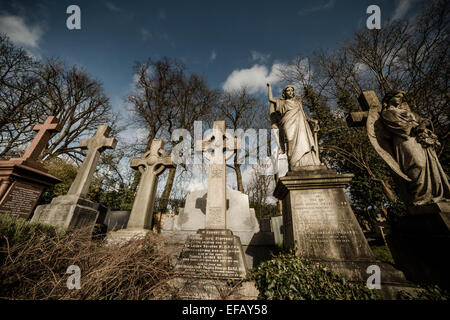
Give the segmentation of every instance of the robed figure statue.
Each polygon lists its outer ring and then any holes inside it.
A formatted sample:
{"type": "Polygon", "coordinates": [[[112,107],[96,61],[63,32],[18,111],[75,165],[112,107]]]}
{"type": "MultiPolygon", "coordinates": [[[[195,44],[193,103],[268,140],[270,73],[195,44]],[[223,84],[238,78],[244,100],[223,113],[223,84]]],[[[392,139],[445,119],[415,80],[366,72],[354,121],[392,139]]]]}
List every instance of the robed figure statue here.
{"type": "Polygon", "coordinates": [[[384,147],[392,156],[395,162],[387,162],[392,167],[397,167],[401,171],[399,176],[403,178],[403,182],[402,195],[405,201],[414,205],[420,205],[432,202],[450,201],[450,188],[448,177],[444,171],[435,152],[435,148],[441,146],[434,132],[432,124],[430,120],[423,118],[411,111],[406,99],[405,91],[396,90],[386,94],[382,102],[382,110],[380,115],[380,119],[385,129],[385,134],[384,141],[387,137],[388,145],[384,147]]]}
{"type": "Polygon", "coordinates": [[[302,108],[302,104],[300,99],[295,98],[294,87],[290,85],[286,86],[282,92],[282,99],[273,99],[271,86],[268,82],[268,95],[270,106],[270,116],[272,123],[272,127],[279,130],[280,147],[283,153],[287,151],[290,172],[301,167],[322,165],[319,157],[319,153],[317,137],[317,133],[319,130],[318,121],[309,118],[302,108]],[[309,122],[313,124],[313,130],[311,130],[309,122]]]}

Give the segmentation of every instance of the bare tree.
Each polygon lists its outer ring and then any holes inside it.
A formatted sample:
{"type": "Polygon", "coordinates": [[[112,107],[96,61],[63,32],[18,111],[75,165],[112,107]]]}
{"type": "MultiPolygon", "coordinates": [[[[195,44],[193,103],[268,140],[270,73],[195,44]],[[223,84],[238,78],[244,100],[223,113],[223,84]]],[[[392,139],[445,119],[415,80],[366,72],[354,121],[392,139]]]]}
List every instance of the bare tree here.
{"type": "Polygon", "coordinates": [[[80,138],[87,135],[94,133],[99,125],[106,124],[113,127],[114,135],[117,129],[115,127],[116,117],[113,113],[109,102],[109,98],[104,93],[102,85],[99,81],[94,79],[83,70],[77,66],[67,67],[63,62],[52,60],[48,60],[37,72],[44,96],[38,98],[42,112],[41,119],[45,119],[47,116],[52,115],[56,116],[62,126],[62,130],[51,140],[48,147],[41,155],[43,159],[50,159],[65,154],[79,161],[80,157],[83,153],[77,146],[80,138]]]}
{"type": "MultiPolygon", "coordinates": [[[[128,95],[127,100],[131,104],[136,124],[149,129],[146,146],[146,151],[150,146],[153,140],[158,137],[164,137],[170,150],[170,139],[173,130],[182,128],[193,132],[194,121],[207,119],[218,98],[218,92],[209,88],[205,80],[195,74],[188,74],[185,67],[180,61],[166,58],[157,61],[149,60],[135,64],[135,70],[137,79],[134,91],[128,95]]],[[[175,178],[176,168],[169,169],[168,178],[160,202],[160,210],[165,210],[175,178]]]]}
{"type": "MultiPolygon", "coordinates": [[[[235,130],[241,129],[244,133],[248,129],[255,129],[255,134],[258,128],[265,128],[266,110],[262,108],[259,100],[248,92],[247,88],[244,87],[235,91],[222,93],[221,99],[218,106],[217,115],[217,119],[225,119],[228,128],[235,130]]],[[[236,175],[238,191],[244,192],[241,168],[243,162],[249,155],[252,150],[255,146],[250,145],[242,152],[235,151],[233,165],[226,165],[235,171],[236,175]]]]}
{"type": "Polygon", "coordinates": [[[321,125],[320,135],[324,156],[341,168],[348,163],[362,170],[373,182],[380,183],[387,198],[392,201],[396,198],[391,184],[393,179],[385,175],[384,165],[367,146],[369,143],[364,131],[346,128],[344,120],[346,114],[360,109],[356,100],[362,91],[375,90],[379,97],[383,97],[385,93],[393,89],[405,90],[414,111],[431,120],[442,145],[438,151],[442,165],[448,169],[449,157],[448,133],[450,128],[449,115],[449,96],[448,83],[450,58],[448,48],[449,20],[449,2],[437,0],[426,3],[422,9],[421,13],[414,23],[396,20],[387,24],[380,30],[361,29],[355,33],[353,38],[332,52],[318,51],[307,59],[296,57],[288,70],[283,70],[283,74],[286,79],[295,82],[304,89],[305,97],[304,101],[316,118],[320,119],[321,125]],[[336,161],[336,154],[341,159],[336,161]]]}
{"type": "Polygon", "coordinates": [[[36,103],[36,99],[42,94],[38,85],[38,82],[32,71],[39,67],[38,63],[28,56],[25,50],[14,46],[6,35],[0,34],[0,158],[8,156],[17,155],[17,149],[31,140],[32,136],[31,132],[34,125],[39,117],[39,109],[36,103]]]}

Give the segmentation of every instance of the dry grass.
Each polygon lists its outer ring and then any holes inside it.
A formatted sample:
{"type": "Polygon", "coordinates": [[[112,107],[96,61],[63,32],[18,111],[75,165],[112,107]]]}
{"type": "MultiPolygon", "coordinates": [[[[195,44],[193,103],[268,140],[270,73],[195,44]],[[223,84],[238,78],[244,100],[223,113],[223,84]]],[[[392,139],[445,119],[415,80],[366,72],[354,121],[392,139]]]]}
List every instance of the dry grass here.
{"type": "Polygon", "coordinates": [[[85,230],[79,230],[62,235],[54,236],[44,236],[38,232],[29,239],[10,247],[6,236],[1,239],[0,254],[0,298],[5,299],[131,299],[135,300],[146,299],[158,299],[157,294],[168,281],[173,278],[173,268],[170,262],[172,254],[165,245],[165,240],[157,235],[150,234],[144,238],[132,240],[124,245],[114,244],[106,246],[100,241],[92,241],[86,234],[85,230]],[[66,270],[71,265],[78,265],[81,270],[81,289],[68,290],[67,285],[67,280],[71,274],[67,274],[66,270]]]}

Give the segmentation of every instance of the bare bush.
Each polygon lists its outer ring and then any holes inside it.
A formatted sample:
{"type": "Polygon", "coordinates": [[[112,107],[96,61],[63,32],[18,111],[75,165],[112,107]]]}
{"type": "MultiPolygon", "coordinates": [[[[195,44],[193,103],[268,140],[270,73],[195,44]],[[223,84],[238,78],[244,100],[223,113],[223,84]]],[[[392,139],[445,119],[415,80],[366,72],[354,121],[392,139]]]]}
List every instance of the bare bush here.
{"type": "Polygon", "coordinates": [[[29,240],[9,247],[7,238],[3,236],[1,249],[0,282],[0,298],[5,299],[128,299],[136,300],[143,299],[158,299],[157,293],[173,276],[171,261],[172,255],[165,243],[165,239],[149,233],[145,238],[135,239],[123,244],[110,244],[106,246],[104,242],[92,241],[86,234],[86,230],[78,230],[50,238],[36,232],[29,240]],[[70,275],[65,272],[70,265],[77,265],[81,270],[81,289],[68,290],[67,280],[70,275]]]}

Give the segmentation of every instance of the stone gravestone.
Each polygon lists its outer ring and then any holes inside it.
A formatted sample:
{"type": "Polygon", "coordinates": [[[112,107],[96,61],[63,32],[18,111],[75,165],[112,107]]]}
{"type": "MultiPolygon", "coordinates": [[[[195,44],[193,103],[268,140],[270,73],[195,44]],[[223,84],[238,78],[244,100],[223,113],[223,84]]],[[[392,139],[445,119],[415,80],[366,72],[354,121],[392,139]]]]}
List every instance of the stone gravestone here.
{"type": "Polygon", "coordinates": [[[94,136],[89,139],[82,139],[80,147],[88,150],[87,156],[78,170],[77,175],[68,192],[67,195],[61,196],[54,198],[50,204],[37,207],[32,220],[50,224],[65,230],[70,228],[79,228],[89,226],[93,229],[98,216],[98,204],[86,199],[87,194],[101,153],[106,149],[114,149],[117,143],[116,139],[107,137],[111,128],[105,125],[101,125],[94,136]]]}
{"type": "Polygon", "coordinates": [[[141,158],[136,158],[132,159],[131,164],[132,168],[140,171],[142,175],[127,225],[126,229],[108,233],[107,241],[112,242],[119,242],[128,240],[134,237],[143,236],[152,230],[153,211],[155,200],[158,180],[158,176],[167,168],[175,166],[170,156],[166,155],[163,149],[164,144],[162,140],[156,139],[152,143],[150,150],[145,153],[141,158]]]}
{"type": "Polygon", "coordinates": [[[200,150],[212,149],[213,155],[206,155],[210,162],[205,223],[205,229],[198,230],[196,234],[189,236],[181,253],[175,268],[177,274],[185,279],[195,278],[199,280],[189,282],[188,280],[184,283],[186,291],[186,283],[190,286],[188,298],[217,298],[217,293],[212,292],[218,288],[220,282],[211,282],[207,280],[222,281],[232,279],[244,279],[247,275],[247,267],[244,254],[239,237],[234,235],[231,230],[227,229],[226,212],[226,159],[234,154],[232,150],[224,154],[224,149],[230,150],[237,147],[234,139],[226,136],[225,121],[215,121],[212,134],[203,141],[197,142],[200,150]]]}
{"type": "MultiPolygon", "coordinates": [[[[245,254],[247,266],[250,268],[255,266],[261,261],[267,260],[275,248],[274,237],[274,233],[261,227],[260,222],[256,217],[254,209],[249,207],[249,200],[248,196],[236,190],[226,189],[226,221],[227,229],[231,230],[233,234],[239,237],[245,254]]],[[[184,244],[188,237],[194,234],[200,229],[205,229],[205,224],[207,201],[207,195],[208,189],[191,191],[187,196],[184,208],[181,208],[179,214],[174,216],[164,216],[162,221],[161,234],[169,237],[178,243],[184,244]]]]}
{"type": "Polygon", "coordinates": [[[38,124],[34,126],[33,130],[38,132],[34,139],[21,158],[13,158],[7,161],[0,161],[0,213],[25,218],[29,218],[33,212],[44,189],[53,186],[62,181],[50,175],[39,160],[39,157],[49,140],[55,132],[59,132],[61,129],[57,119],[53,116],[49,116],[43,124],[38,124]]]}
{"type": "MultiPolygon", "coordinates": [[[[450,245],[450,202],[445,192],[448,188],[448,182],[437,179],[432,187],[427,190],[424,187],[419,195],[414,195],[412,190],[408,190],[410,186],[414,189],[415,185],[402,167],[393,151],[394,147],[392,133],[385,127],[382,117],[383,108],[374,91],[367,91],[362,93],[358,99],[363,111],[359,112],[352,112],[347,118],[348,125],[352,127],[366,127],[369,140],[380,157],[387,163],[394,173],[398,184],[405,190],[409,192],[403,201],[409,205],[407,215],[391,223],[391,233],[386,238],[396,264],[404,272],[408,279],[421,283],[439,284],[443,288],[450,289],[450,276],[448,272],[450,265],[446,259],[442,259],[442,252],[446,251],[450,245]],[[428,192],[435,193],[428,196],[437,198],[427,204],[414,204],[414,200],[420,199],[420,196],[427,195],[428,192]]],[[[436,171],[426,173],[431,184],[433,183],[434,175],[440,166],[436,157],[432,155],[432,159],[424,170],[432,168],[436,171]]],[[[422,147],[408,140],[410,146],[416,146],[416,151],[410,156],[421,155],[422,147]]],[[[414,166],[415,175],[419,177],[420,166],[414,166]]],[[[389,102],[385,97],[386,110],[389,102]]],[[[401,122],[397,128],[401,129],[401,122]]],[[[408,139],[417,139],[415,136],[408,139]]],[[[400,90],[394,93],[402,93],[400,90]]],[[[397,152],[402,153],[401,148],[397,152]]]]}

